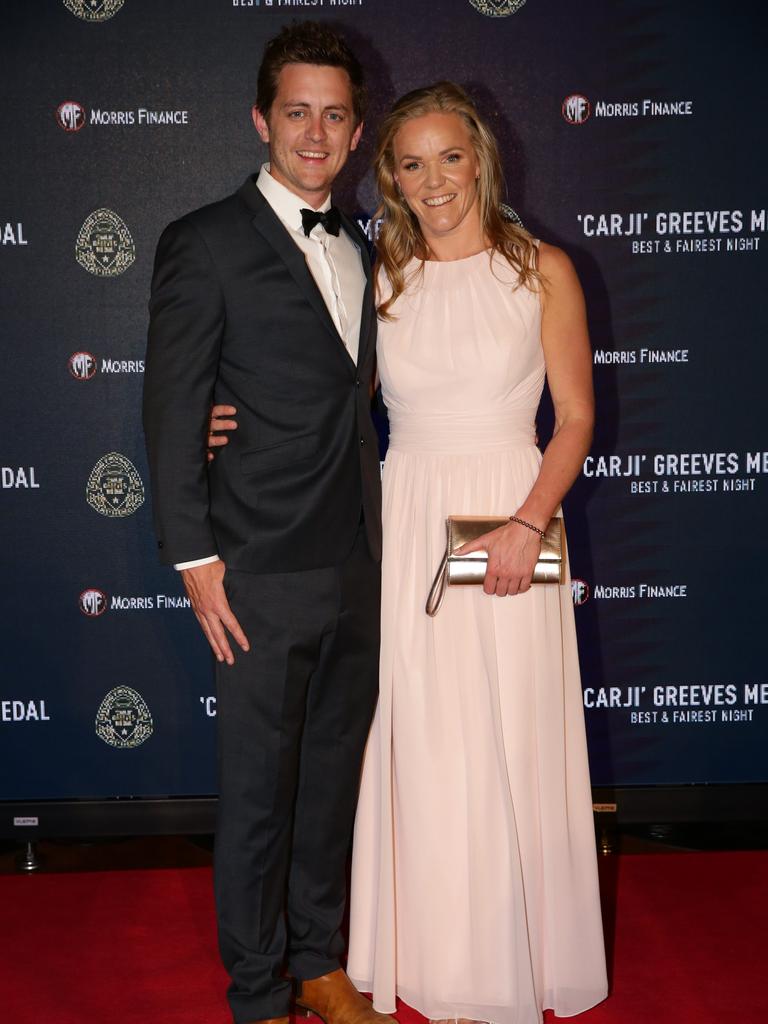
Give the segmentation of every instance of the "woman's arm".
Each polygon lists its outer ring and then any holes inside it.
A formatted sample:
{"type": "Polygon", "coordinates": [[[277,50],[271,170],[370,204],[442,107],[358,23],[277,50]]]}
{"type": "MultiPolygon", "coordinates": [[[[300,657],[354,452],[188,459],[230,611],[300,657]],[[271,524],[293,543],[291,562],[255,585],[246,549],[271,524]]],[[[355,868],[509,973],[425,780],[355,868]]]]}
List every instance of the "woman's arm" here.
{"type": "MultiPolygon", "coordinates": [[[[594,418],[591,347],[589,343],[584,298],[576,273],[569,258],[561,249],[541,243],[539,268],[544,279],[542,298],[542,338],[548,381],[555,412],[555,431],[545,451],[537,480],[522,505],[512,513],[543,531],[578,475],[591,443],[594,418]]],[[[540,536],[520,523],[511,523],[460,549],[462,555],[478,549],[488,551],[488,569],[484,585],[485,593],[506,596],[528,591],[540,549],[540,536]]]]}
{"type": "Polygon", "coordinates": [[[542,243],[540,247],[540,270],[545,282],[542,300],[542,339],[549,387],[555,412],[555,427],[553,436],[545,451],[539,475],[530,493],[516,514],[542,529],[546,528],[548,522],[577,477],[591,444],[594,420],[594,401],[592,381],[592,361],[583,293],[571,260],[562,250],[542,243]]]}

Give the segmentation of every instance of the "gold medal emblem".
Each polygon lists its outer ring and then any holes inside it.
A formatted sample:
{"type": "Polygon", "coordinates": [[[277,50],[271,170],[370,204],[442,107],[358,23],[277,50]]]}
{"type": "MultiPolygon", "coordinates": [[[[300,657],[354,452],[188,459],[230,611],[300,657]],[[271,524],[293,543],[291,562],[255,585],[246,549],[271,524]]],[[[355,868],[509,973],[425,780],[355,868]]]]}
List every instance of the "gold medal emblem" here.
{"type": "Polygon", "coordinates": [[[108,20],[122,8],[124,0],[63,0],[64,6],[74,15],[88,22],[102,22],[108,20]]]}
{"type": "Polygon", "coordinates": [[[129,516],[143,504],[145,495],[142,481],[132,462],[120,453],[112,452],[101,458],[94,467],[87,482],[86,497],[90,506],[100,514],[112,518],[129,516]]]}
{"type": "Polygon", "coordinates": [[[119,749],[129,749],[138,747],[153,734],[153,721],[148,706],[140,694],[130,687],[122,685],[113,689],[106,695],[99,708],[96,716],[95,729],[97,735],[104,743],[119,749]]]}
{"type": "Polygon", "coordinates": [[[117,214],[105,208],[100,208],[87,217],[78,234],[75,251],[78,263],[87,271],[98,276],[118,276],[131,266],[135,260],[135,245],[126,224],[117,214]]]}
{"type": "Polygon", "coordinates": [[[526,0],[470,0],[471,5],[482,14],[489,17],[505,17],[516,13],[525,4],[526,0]]]}

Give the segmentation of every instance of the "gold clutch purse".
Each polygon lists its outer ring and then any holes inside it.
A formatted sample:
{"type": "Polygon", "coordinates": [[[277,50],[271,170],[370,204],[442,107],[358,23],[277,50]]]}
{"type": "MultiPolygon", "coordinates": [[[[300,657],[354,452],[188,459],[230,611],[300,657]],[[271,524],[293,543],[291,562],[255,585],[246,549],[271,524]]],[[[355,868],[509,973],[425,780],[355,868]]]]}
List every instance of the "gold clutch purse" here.
{"type": "MultiPolygon", "coordinates": [[[[475,540],[482,535],[509,523],[509,517],[481,516],[451,516],[446,520],[447,530],[447,547],[427,600],[425,612],[430,616],[435,616],[441,606],[447,586],[482,584],[487,570],[487,552],[480,550],[461,556],[454,553],[464,544],[475,540]]],[[[565,570],[563,521],[561,517],[553,517],[550,521],[541,542],[541,549],[532,578],[532,583],[563,583],[565,570]]]]}

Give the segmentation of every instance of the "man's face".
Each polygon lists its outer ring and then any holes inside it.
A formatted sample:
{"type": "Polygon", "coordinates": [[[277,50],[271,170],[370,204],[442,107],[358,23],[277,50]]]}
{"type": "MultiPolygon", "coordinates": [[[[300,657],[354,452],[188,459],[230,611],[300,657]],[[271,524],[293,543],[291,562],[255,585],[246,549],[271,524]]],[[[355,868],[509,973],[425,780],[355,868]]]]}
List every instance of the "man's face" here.
{"type": "Polygon", "coordinates": [[[266,118],[255,106],[251,114],[260,138],[269,146],[270,170],[272,176],[314,208],[318,208],[325,200],[337,175],[346,161],[350,151],[356,148],[362,132],[362,123],[355,126],[351,84],[347,72],[339,67],[298,63],[286,65],[279,74],[277,94],[266,118]]]}

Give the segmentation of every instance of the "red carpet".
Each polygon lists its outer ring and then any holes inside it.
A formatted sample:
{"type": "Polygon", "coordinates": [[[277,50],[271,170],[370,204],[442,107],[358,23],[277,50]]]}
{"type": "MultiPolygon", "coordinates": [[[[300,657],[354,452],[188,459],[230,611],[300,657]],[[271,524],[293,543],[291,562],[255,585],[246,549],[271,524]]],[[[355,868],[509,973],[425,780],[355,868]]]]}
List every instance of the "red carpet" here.
{"type": "MultiPolygon", "coordinates": [[[[180,869],[0,877],[0,1024],[229,1024],[224,998],[226,979],[217,959],[209,870],[180,869]]],[[[628,855],[601,860],[613,992],[604,1004],[572,1020],[590,1024],[762,1024],[768,1020],[765,968],[768,940],[768,852],[628,855]]],[[[423,1024],[419,1016],[404,1006],[398,1014],[401,1024],[423,1024]]],[[[547,1013],[547,1024],[557,1019],[547,1013]]]]}

